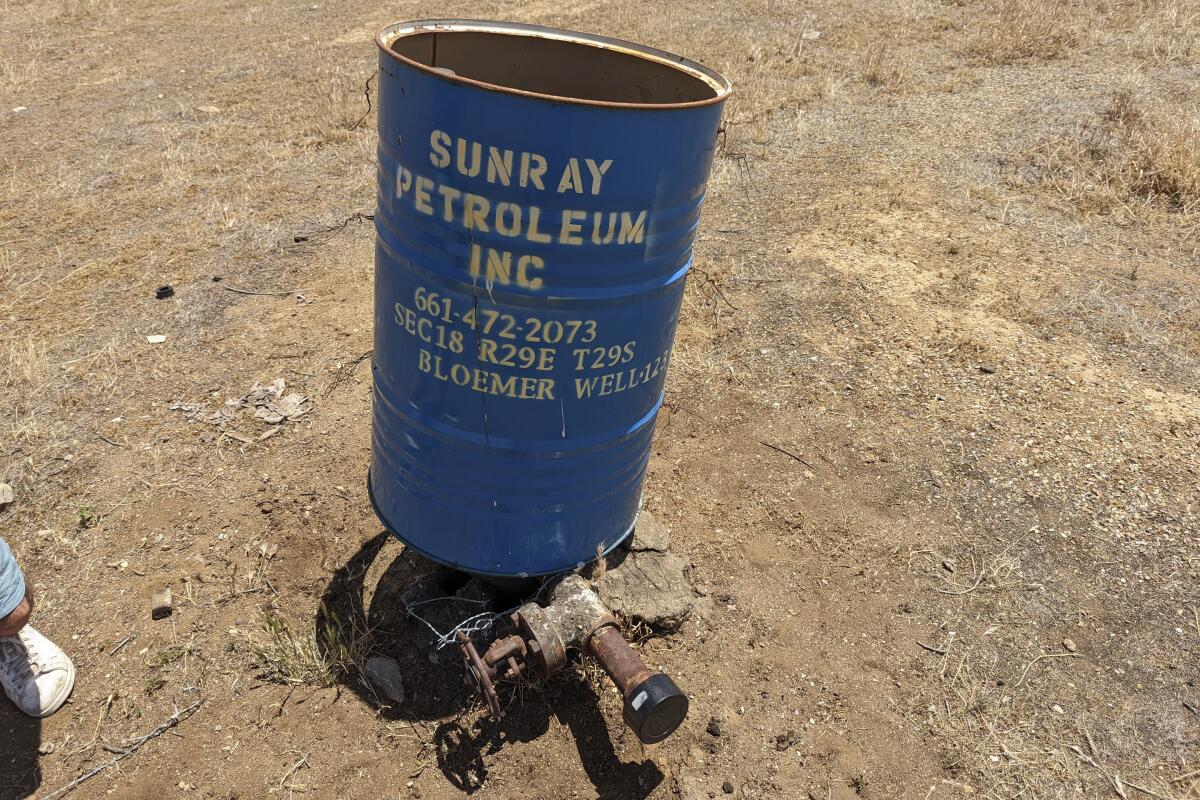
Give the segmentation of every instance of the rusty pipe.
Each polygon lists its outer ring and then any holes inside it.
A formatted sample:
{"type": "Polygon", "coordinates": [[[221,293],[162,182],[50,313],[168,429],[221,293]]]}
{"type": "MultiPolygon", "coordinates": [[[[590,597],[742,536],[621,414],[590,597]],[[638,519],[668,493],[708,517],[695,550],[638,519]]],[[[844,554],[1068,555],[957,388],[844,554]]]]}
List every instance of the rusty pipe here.
{"type": "Polygon", "coordinates": [[[622,693],[624,701],[623,717],[644,744],[652,744],[663,740],[677,729],[687,715],[688,699],[670,677],[650,670],[621,634],[617,621],[585,579],[577,575],[568,575],[551,587],[545,607],[529,602],[513,613],[512,621],[519,633],[493,642],[481,658],[468,638],[460,633],[459,644],[470,676],[495,716],[499,716],[501,708],[492,682],[528,674],[540,678],[547,677],[565,666],[568,646],[578,648],[597,659],[622,693]]]}
{"type": "Polygon", "coordinates": [[[688,710],[688,698],[668,675],[652,671],[622,636],[615,624],[606,624],[595,631],[588,640],[588,650],[602,665],[622,693],[624,701],[623,715],[626,722],[644,744],[653,744],[663,740],[676,730],[685,718],[688,710]]]}

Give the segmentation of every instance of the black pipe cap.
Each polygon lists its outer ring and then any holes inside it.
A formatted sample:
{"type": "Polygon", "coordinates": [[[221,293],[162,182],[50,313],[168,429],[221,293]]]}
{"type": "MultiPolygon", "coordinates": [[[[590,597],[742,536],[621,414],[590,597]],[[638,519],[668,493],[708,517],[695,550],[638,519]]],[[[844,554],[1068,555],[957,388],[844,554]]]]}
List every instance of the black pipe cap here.
{"type": "Polygon", "coordinates": [[[658,672],[645,680],[626,695],[624,706],[624,719],[643,744],[654,744],[667,738],[680,726],[686,717],[689,705],[688,698],[669,676],[658,672]]]}

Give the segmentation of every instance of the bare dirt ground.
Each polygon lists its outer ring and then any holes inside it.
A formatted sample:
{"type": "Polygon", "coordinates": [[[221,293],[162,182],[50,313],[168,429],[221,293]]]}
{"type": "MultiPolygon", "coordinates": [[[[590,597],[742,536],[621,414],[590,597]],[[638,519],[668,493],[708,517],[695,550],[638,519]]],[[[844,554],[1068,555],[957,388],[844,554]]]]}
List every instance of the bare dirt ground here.
{"type": "Polygon", "coordinates": [[[0,797],[50,796],[202,700],[177,726],[78,787],[71,797],[642,798],[1200,797],[1200,548],[1200,253],[1200,6],[1191,0],[634,3],[135,3],[112,0],[0,1],[0,478],[17,490],[0,523],[38,593],[37,625],[72,653],[80,671],[72,703],[40,725],[0,704],[0,797]],[[432,666],[407,643],[412,624],[381,602],[371,631],[343,653],[313,652],[314,622],[326,593],[373,586],[402,548],[384,536],[367,503],[373,227],[375,131],[362,89],[376,67],[372,33],[390,21],[433,16],[499,17],[608,33],[686,54],[725,72],[736,86],[709,194],[647,487],[647,505],[671,530],[702,609],[671,635],[642,631],[641,652],[692,694],[690,721],[662,746],[642,747],[620,722],[620,699],[585,666],[514,698],[501,726],[488,721],[453,669],[432,666]],[[279,377],[313,407],[260,442],[268,426],[247,413],[223,433],[170,405],[225,401],[279,377]],[[365,648],[400,658],[409,699],[386,708],[364,689],[354,666],[365,648]],[[171,618],[151,620],[150,595],[169,585],[177,598],[171,618]]]}

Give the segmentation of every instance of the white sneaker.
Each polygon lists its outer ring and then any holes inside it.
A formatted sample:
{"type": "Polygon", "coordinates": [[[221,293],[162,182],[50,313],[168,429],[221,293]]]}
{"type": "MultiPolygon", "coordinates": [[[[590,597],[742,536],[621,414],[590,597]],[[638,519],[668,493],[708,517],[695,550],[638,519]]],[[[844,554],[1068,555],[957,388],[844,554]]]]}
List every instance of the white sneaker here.
{"type": "Polygon", "coordinates": [[[8,697],[25,713],[37,719],[51,715],[61,707],[72,691],[75,679],[75,667],[67,655],[55,644],[37,631],[31,625],[27,625],[14,636],[0,637],[0,681],[8,697]]]}

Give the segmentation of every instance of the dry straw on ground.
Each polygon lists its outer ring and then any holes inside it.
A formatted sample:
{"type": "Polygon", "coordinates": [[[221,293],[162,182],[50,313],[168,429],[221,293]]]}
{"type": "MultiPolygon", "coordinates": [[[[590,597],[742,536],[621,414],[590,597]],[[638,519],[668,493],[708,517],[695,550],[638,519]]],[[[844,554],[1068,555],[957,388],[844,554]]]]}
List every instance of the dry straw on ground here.
{"type": "Polygon", "coordinates": [[[1200,106],[1173,106],[1126,88],[1116,91],[1104,112],[1083,122],[1067,136],[1043,148],[1033,156],[1042,180],[1085,213],[1118,213],[1131,219],[1148,211],[1190,214],[1200,211],[1200,106]]]}
{"type": "Polygon", "coordinates": [[[982,29],[971,46],[971,53],[985,63],[993,65],[1007,64],[1021,59],[1048,60],[1062,57],[1077,40],[1073,22],[1079,11],[1067,0],[1001,0],[993,8],[991,14],[982,16],[982,29]]]}

